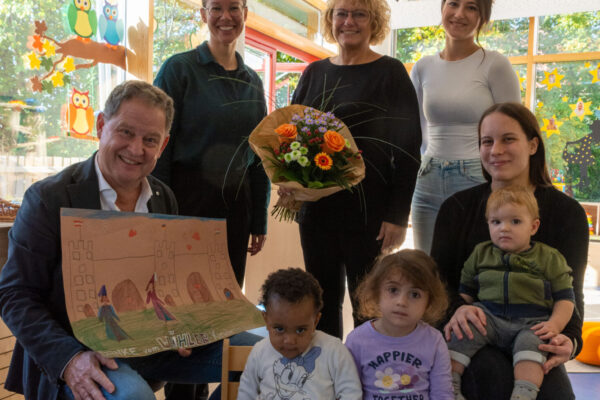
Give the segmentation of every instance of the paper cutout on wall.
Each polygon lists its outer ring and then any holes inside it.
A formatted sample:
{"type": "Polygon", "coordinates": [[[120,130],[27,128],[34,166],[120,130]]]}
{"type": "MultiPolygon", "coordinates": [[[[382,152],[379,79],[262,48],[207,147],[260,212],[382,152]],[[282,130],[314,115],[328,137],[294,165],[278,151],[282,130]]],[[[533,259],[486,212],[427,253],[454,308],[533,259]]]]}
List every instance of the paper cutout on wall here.
{"type": "Polygon", "coordinates": [[[103,13],[99,16],[98,23],[100,36],[107,44],[110,47],[116,48],[122,40],[124,35],[124,22],[122,18],[119,18],[118,2],[114,1],[110,1],[106,0],[104,4],[103,9],[103,13]]]}
{"type": "Polygon", "coordinates": [[[127,357],[147,355],[180,347],[194,347],[207,344],[246,330],[265,325],[259,310],[245,298],[236,281],[228,256],[225,220],[162,215],[62,208],[61,213],[61,233],[63,268],[63,279],[66,307],[75,336],[88,347],[109,357],[127,357]],[[108,306],[114,307],[114,315],[108,306]]]}
{"type": "Polygon", "coordinates": [[[588,167],[595,162],[595,158],[590,147],[594,144],[600,144],[600,120],[597,120],[592,123],[590,127],[592,131],[591,133],[576,141],[568,141],[565,145],[562,156],[566,163],[570,165],[580,165],[580,181],[578,186],[580,189],[589,185],[588,172],[588,167]]]}
{"type": "Polygon", "coordinates": [[[569,107],[573,110],[570,116],[570,118],[578,118],[582,120],[588,115],[593,115],[593,114],[590,108],[592,102],[591,101],[587,102],[583,102],[581,98],[579,98],[577,102],[574,104],[570,104],[569,107]]]}
{"type": "Polygon", "coordinates": [[[541,131],[546,132],[547,137],[549,137],[554,134],[560,134],[560,126],[564,124],[563,123],[557,119],[555,115],[554,114],[551,118],[545,119],[547,118],[542,118],[543,122],[543,126],[541,127],[541,131]]]}
{"type": "Polygon", "coordinates": [[[92,134],[95,123],[94,113],[89,96],[89,91],[83,92],[73,88],[70,102],[66,108],[65,118],[64,121],[67,133],[67,136],[69,136],[80,139],[93,140],[98,141],[97,137],[92,136],[92,134]]]}
{"type": "Polygon", "coordinates": [[[34,92],[46,91],[51,94],[54,88],[71,83],[71,74],[76,70],[94,67],[99,63],[112,64],[126,70],[126,49],[122,46],[107,47],[106,45],[90,39],[90,29],[95,30],[96,20],[93,26],[90,22],[90,16],[82,10],[76,10],[75,21],[70,20],[74,17],[69,17],[69,24],[77,35],[75,38],[68,39],[62,42],[46,35],[47,27],[45,21],[35,21],[35,34],[29,37],[28,46],[32,51],[25,55],[25,63],[31,70],[39,70],[40,74],[31,78],[30,83],[34,92]],[[75,63],[74,58],[89,60],[82,63],[75,63]],[[86,26],[80,27],[77,23],[86,26]]]}
{"type": "Polygon", "coordinates": [[[91,37],[92,37],[96,34],[97,22],[97,18],[95,10],[92,7],[94,3],[90,0],[69,0],[69,2],[66,6],[66,10],[65,15],[70,32],[76,35],[78,40],[85,42],[89,42],[91,37]]]}
{"type": "Polygon", "coordinates": [[[547,85],[547,90],[551,90],[556,87],[561,88],[561,79],[565,77],[562,75],[558,74],[557,69],[556,67],[552,72],[550,72],[544,71],[545,77],[541,82],[543,84],[547,85]]]}
{"type": "Polygon", "coordinates": [[[527,77],[521,77],[518,71],[515,71],[518,79],[519,80],[520,90],[523,90],[523,84],[526,78],[527,77]]]}
{"type": "Polygon", "coordinates": [[[598,63],[595,69],[588,71],[592,76],[593,77],[592,82],[592,83],[599,82],[600,80],[600,63],[598,63]]]}

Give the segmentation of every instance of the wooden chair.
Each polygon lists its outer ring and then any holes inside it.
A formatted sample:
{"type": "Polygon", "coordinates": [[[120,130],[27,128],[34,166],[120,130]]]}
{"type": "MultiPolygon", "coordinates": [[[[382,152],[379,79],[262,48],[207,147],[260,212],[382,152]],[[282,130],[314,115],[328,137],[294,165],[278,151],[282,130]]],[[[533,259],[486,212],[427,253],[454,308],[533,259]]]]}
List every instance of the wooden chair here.
{"type": "Polygon", "coordinates": [[[239,372],[243,371],[248,357],[253,346],[231,346],[229,339],[223,339],[222,362],[221,400],[236,400],[239,386],[239,382],[229,382],[229,372],[239,372]]]}
{"type": "Polygon", "coordinates": [[[11,392],[5,389],[4,386],[14,346],[16,340],[6,325],[0,320],[0,399],[21,400],[25,398],[22,395],[11,392]]]}

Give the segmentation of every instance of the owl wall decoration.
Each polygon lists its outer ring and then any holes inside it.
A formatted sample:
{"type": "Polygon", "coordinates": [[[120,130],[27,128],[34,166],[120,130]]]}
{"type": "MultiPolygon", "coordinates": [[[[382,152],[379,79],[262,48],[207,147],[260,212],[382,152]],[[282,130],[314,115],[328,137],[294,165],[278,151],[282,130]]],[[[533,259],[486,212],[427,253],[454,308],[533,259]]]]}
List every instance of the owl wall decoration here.
{"type": "Polygon", "coordinates": [[[68,108],[68,121],[69,131],[73,136],[81,138],[85,136],[90,137],[92,133],[94,125],[94,111],[90,104],[89,91],[82,92],[75,89],[73,89],[71,99],[68,108]]]}
{"type": "Polygon", "coordinates": [[[92,9],[92,4],[91,0],[72,0],[68,7],[67,13],[68,23],[71,32],[77,35],[78,39],[82,40],[86,42],[90,41],[90,38],[96,34],[97,22],[97,18],[95,10],[92,9]]]}
{"type": "Polygon", "coordinates": [[[113,0],[111,1],[105,1],[103,8],[103,13],[99,18],[98,22],[99,32],[102,39],[105,40],[109,47],[114,48],[122,41],[124,33],[124,24],[123,19],[119,19],[118,2],[113,0]]]}

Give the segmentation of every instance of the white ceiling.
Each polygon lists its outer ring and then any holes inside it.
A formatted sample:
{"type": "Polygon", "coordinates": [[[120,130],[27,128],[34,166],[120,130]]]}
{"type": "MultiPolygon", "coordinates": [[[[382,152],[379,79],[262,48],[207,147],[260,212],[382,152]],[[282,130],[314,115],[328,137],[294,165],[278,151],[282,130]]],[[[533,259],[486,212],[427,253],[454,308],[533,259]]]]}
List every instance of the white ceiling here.
{"type": "MultiPolygon", "coordinates": [[[[600,10],[600,0],[495,0],[492,15],[492,19],[508,19],[512,18],[558,14],[567,14],[575,12],[600,10]]],[[[392,18],[391,25],[392,29],[437,25],[441,22],[441,0],[388,0],[392,11],[392,18]]]]}

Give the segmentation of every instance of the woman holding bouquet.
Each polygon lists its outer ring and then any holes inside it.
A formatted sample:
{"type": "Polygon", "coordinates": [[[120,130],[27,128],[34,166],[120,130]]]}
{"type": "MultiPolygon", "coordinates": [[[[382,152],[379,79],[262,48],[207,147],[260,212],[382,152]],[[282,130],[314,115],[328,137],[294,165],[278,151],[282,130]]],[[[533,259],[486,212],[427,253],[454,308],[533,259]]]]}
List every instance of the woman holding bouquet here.
{"type": "Polygon", "coordinates": [[[404,241],[411,200],[419,164],[419,151],[421,140],[418,105],[414,88],[402,63],[393,58],[376,53],[368,46],[382,41],[389,29],[390,9],[385,0],[329,0],[323,18],[324,38],[338,43],[339,55],[310,64],[302,76],[291,102],[332,112],[348,126],[363,156],[366,167],[366,177],[359,186],[350,191],[344,190],[315,202],[305,202],[298,216],[301,240],[306,269],[315,276],[324,289],[324,307],[319,329],[333,335],[342,337],[342,306],[347,277],[350,295],[355,309],[354,293],[361,277],[369,271],[375,258],[380,251],[399,247],[404,241]]]}
{"type": "Polygon", "coordinates": [[[495,103],[510,101],[521,102],[518,79],[508,59],[496,51],[484,50],[478,43],[477,38],[482,27],[489,22],[493,0],[441,0],[442,19],[446,40],[445,48],[438,54],[421,58],[411,70],[411,78],[415,86],[420,105],[423,137],[426,144],[412,203],[412,222],[415,247],[429,254],[436,215],[443,201],[452,194],[484,182],[478,155],[477,138],[477,122],[485,109],[495,103]]]}

